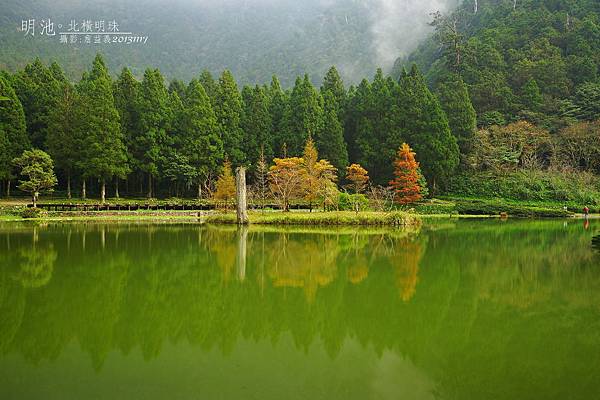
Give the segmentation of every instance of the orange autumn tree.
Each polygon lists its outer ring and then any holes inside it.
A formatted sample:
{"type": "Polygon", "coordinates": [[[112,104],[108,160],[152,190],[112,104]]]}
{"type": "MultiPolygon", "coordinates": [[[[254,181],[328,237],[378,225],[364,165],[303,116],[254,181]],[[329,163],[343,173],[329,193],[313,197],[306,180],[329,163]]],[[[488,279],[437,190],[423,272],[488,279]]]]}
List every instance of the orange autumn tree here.
{"type": "Polygon", "coordinates": [[[367,170],[363,168],[360,164],[352,164],[346,168],[346,178],[350,183],[346,187],[354,191],[354,193],[362,193],[366,187],[368,182],[369,178],[367,170]]]}
{"type": "Polygon", "coordinates": [[[415,159],[415,154],[407,143],[403,143],[398,151],[396,159],[394,163],[395,169],[394,171],[395,179],[390,182],[391,187],[395,190],[395,203],[406,205],[417,201],[422,198],[421,189],[419,182],[419,164],[415,159]]]}

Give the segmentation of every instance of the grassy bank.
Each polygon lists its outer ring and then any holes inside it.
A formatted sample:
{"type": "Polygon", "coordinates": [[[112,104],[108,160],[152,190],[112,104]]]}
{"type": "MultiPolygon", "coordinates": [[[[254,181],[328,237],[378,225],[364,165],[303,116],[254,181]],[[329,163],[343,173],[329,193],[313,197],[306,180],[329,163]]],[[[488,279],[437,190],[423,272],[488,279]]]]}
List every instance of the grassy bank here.
{"type": "Polygon", "coordinates": [[[540,202],[482,198],[445,197],[442,199],[436,199],[422,202],[414,206],[415,212],[424,215],[443,215],[466,216],[496,216],[505,215],[509,217],[530,218],[560,218],[571,217],[580,210],[578,205],[572,204],[571,205],[557,202],[540,202]],[[567,211],[563,208],[567,205],[567,211]]]}
{"type": "MultiPolygon", "coordinates": [[[[497,217],[501,215],[522,218],[561,218],[570,217],[581,212],[582,204],[545,201],[524,201],[493,198],[472,198],[452,196],[423,201],[400,210],[389,212],[363,211],[356,215],[353,211],[323,212],[294,211],[287,213],[279,211],[251,212],[252,223],[260,224],[335,225],[410,225],[417,214],[424,217],[497,217]]],[[[56,211],[44,212],[41,219],[62,220],[203,220],[207,217],[208,222],[228,224],[235,222],[235,215],[231,213],[216,213],[209,211],[201,212],[195,211],[157,210],[119,211],[83,211],[56,211]]],[[[0,220],[21,220],[23,211],[26,207],[26,202],[0,200],[0,220]]],[[[597,207],[590,206],[592,214],[600,211],[597,207]]],[[[125,204],[129,199],[121,199],[125,204]]]]}
{"type": "MultiPolygon", "coordinates": [[[[267,212],[263,213],[259,212],[249,212],[249,219],[251,224],[274,225],[344,225],[367,226],[417,226],[421,224],[421,218],[416,214],[398,211],[388,213],[380,212],[362,212],[357,214],[353,212],[343,212],[267,212]]],[[[236,215],[233,213],[221,213],[207,216],[205,222],[211,224],[232,224],[236,223],[236,215]]]]}

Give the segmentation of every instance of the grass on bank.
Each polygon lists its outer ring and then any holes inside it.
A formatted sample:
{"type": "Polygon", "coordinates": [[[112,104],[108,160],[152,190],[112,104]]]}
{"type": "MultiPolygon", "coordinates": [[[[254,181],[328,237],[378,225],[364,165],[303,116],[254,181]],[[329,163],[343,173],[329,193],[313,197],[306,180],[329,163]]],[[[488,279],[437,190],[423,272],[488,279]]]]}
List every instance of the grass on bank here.
{"type": "MultiPolygon", "coordinates": [[[[249,212],[249,220],[251,224],[276,225],[351,225],[362,226],[373,225],[402,226],[417,226],[421,224],[421,219],[417,214],[399,211],[387,213],[383,212],[362,212],[358,213],[347,211],[332,211],[328,212],[249,212]]],[[[218,213],[206,217],[205,222],[211,224],[236,224],[236,213],[218,213]]]]}
{"type": "MultiPolygon", "coordinates": [[[[362,211],[357,215],[352,211],[309,212],[297,211],[286,213],[280,211],[250,212],[257,224],[291,224],[376,225],[392,225],[403,224],[401,216],[399,222],[394,220],[400,215],[420,215],[424,217],[478,217],[507,215],[508,217],[531,218],[565,218],[581,212],[583,205],[578,204],[547,201],[526,201],[484,198],[474,198],[450,196],[439,199],[429,199],[401,209],[389,212],[362,211]]],[[[75,211],[71,212],[51,211],[39,216],[43,219],[64,220],[146,220],[197,219],[205,214],[190,211],[180,212],[169,210],[139,210],[137,211],[75,211]]],[[[27,202],[15,200],[0,200],[0,219],[5,220],[22,219],[27,202]]],[[[231,223],[236,217],[232,215],[219,213],[209,218],[214,223],[231,223]]],[[[123,205],[136,199],[120,199],[123,205]]],[[[590,206],[592,213],[600,211],[590,206]]],[[[53,199],[57,202],[68,201],[64,199],[53,199]]],[[[173,199],[163,201],[173,204],[173,199]]]]}

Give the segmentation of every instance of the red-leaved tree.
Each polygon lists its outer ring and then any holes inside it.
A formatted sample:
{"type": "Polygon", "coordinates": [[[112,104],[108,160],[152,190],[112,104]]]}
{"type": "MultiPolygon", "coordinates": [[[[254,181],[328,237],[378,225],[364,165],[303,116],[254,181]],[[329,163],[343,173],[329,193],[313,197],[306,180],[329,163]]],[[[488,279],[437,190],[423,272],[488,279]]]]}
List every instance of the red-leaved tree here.
{"type": "Polygon", "coordinates": [[[419,164],[415,159],[415,154],[407,143],[403,143],[398,151],[396,159],[394,163],[395,169],[394,173],[395,179],[389,182],[395,193],[395,202],[404,205],[419,201],[422,197],[421,192],[421,188],[419,184],[419,171],[418,173],[419,164]]]}

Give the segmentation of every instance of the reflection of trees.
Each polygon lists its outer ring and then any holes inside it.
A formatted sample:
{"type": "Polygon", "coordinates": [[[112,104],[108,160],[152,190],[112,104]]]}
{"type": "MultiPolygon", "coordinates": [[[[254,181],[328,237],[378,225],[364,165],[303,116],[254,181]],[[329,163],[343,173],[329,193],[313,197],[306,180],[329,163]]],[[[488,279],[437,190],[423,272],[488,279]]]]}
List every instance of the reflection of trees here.
{"type": "Polygon", "coordinates": [[[402,240],[398,247],[394,261],[396,280],[395,278],[396,285],[400,291],[400,295],[403,301],[409,301],[415,294],[418,280],[419,264],[423,254],[423,250],[419,241],[412,238],[402,239],[402,240]]]}
{"type": "Polygon", "coordinates": [[[51,244],[44,246],[34,246],[30,248],[19,248],[17,261],[19,269],[13,278],[21,283],[24,288],[35,288],[43,286],[48,283],[52,276],[54,266],[57,256],[56,252],[51,244]]]}
{"type": "Polygon", "coordinates": [[[125,354],[139,348],[146,359],[156,358],[166,343],[185,343],[229,353],[241,338],[276,342],[288,332],[301,350],[320,340],[331,357],[336,357],[348,336],[378,354],[397,353],[426,372],[436,383],[436,391],[444,398],[485,398],[482,388],[503,387],[497,398],[527,398],[526,390],[536,389],[536,397],[583,397],[576,391],[594,386],[600,371],[600,342],[597,318],[600,288],[600,272],[589,239],[579,230],[564,232],[561,224],[527,222],[527,232],[521,223],[510,221],[501,225],[458,223],[455,228],[417,235],[388,232],[297,231],[250,228],[245,239],[235,228],[205,228],[194,226],[106,226],[102,251],[102,228],[94,226],[51,226],[40,231],[37,249],[52,247],[57,254],[53,275],[46,285],[32,290],[13,279],[17,249],[32,247],[30,234],[0,232],[0,262],[12,268],[0,270],[0,353],[17,352],[33,362],[56,358],[69,343],[78,342],[98,370],[110,350],[118,350],[125,354]],[[236,272],[240,239],[247,243],[244,280],[236,272]],[[571,381],[571,395],[554,391],[557,386],[546,383],[571,381]],[[10,234],[10,252],[4,246],[10,234]],[[71,234],[70,250],[65,237],[71,234]],[[81,239],[86,232],[85,252],[81,239]]]}

